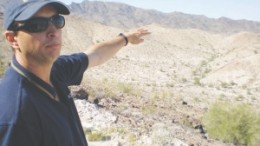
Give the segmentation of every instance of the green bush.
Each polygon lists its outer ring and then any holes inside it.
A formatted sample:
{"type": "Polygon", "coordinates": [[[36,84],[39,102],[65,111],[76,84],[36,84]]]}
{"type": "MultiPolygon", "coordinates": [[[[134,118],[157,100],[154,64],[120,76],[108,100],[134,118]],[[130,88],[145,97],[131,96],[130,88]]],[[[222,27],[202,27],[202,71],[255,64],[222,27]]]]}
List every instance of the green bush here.
{"type": "Polygon", "coordinates": [[[199,78],[195,77],[194,80],[194,84],[197,85],[201,85],[200,80],[199,78]]]}
{"type": "Polygon", "coordinates": [[[136,96],[140,96],[141,92],[141,91],[138,87],[131,85],[133,84],[128,83],[118,82],[117,84],[117,88],[119,92],[124,93],[130,95],[136,96]]]}
{"type": "Polygon", "coordinates": [[[6,69],[6,66],[1,57],[0,59],[0,76],[1,78],[4,74],[6,69]]]}
{"type": "Polygon", "coordinates": [[[1,66],[0,67],[0,76],[1,78],[4,74],[5,69],[1,66]]]}
{"type": "Polygon", "coordinates": [[[103,134],[99,133],[95,132],[96,133],[90,133],[88,136],[88,140],[91,141],[101,141],[103,136],[101,135],[103,134]]]}
{"type": "Polygon", "coordinates": [[[120,91],[124,93],[129,94],[134,90],[134,88],[131,84],[123,83],[119,83],[117,84],[119,91],[120,91]]]}
{"type": "Polygon", "coordinates": [[[226,142],[231,142],[235,144],[244,144],[250,146],[257,146],[257,144],[260,144],[260,114],[256,112],[253,108],[248,105],[244,104],[237,104],[226,102],[218,102],[214,104],[213,104],[209,111],[205,114],[203,118],[203,122],[207,131],[209,135],[209,137],[222,140],[226,142]]]}

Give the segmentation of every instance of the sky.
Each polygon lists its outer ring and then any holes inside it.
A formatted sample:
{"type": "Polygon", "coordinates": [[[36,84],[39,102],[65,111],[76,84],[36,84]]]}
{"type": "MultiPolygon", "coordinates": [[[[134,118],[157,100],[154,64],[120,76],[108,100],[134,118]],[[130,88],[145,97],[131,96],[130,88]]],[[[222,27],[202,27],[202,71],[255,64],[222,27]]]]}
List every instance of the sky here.
{"type": "MultiPolygon", "coordinates": [[[[174,12],[182,12],[188,14],[200,15],[204,15],[210,18],[214,18],[225,17],[230,18],[234,20],[246,19],[248,20],[259,21],[260,23],[260,0],[97,0],[99,1],[103,1],[105,2],[110,1],[123,3],[137,7],[147,9],[152,9],[167,13],[174,12]]],[[[72,1],[78,3],[82,2],[84,0],[59,0],[69,5],[72,1]]],[[[88,0],[91,1],[95,1],[93,0],[88,0]]]]}

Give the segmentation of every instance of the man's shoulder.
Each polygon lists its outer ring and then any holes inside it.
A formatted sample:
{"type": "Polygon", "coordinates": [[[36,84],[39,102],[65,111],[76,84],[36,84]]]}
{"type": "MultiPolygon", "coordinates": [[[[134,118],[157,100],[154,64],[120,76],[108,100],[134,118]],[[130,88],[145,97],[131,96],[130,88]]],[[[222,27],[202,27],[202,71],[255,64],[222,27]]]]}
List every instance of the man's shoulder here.
{"type": "Polygon", "coordinates": [[[0,99],[0,125],[8,125],[13,124],[16,120],[17,119],[20,107],[20,100],[18,99],[17,92],[15,91],[11,91],[8,89],[10,91],[4,90],[5,89],[1,88],[1,84],[0,87],[0,94],[1,92],[0,99]]]}
{"type": "Polygon", "coordinates": [[[52,67],[52,75],[56,73],[57,74],[59,75],[67,71],[71,72],[71,69],[76,68],[81,68],[86,69],[88,65],[88,57],[85,53],[81,52],[82,53],[76,53],[69,55],[61,55],[54,63],[52,67]]]}
{"type": "Polygon", "coordinates": [[[54,65],[60,62],[65,62],[72,61],[72,62],[77,60],[81,60],[85,61],[88,60],[88,57],[85,53],[81,52],[79,53],[75,53],[68,55],[63,55],[59,56],[59,57],[54,63],[54,65]]]}
{"type": "Polygon", "coordinates": [[[14,75],[12,79],[11,79],[7,76],[2,79],[0,83],[0,125],[7,124],[7,125],[12,124],[15,122],[19,114],[19,110],[22,108],[21,106],[22,98],[20,97],[24,95],[22,93],[24,89],[23,85],[23,79],[15,77],[14,75]]]}

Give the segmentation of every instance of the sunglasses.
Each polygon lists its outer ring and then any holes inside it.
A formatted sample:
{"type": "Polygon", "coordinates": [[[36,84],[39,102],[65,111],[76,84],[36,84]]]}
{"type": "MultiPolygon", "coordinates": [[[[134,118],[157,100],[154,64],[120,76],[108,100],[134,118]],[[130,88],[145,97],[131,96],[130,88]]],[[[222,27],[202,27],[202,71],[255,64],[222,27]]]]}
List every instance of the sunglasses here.
{"type": "Polygon", "coordinates": [[[65,25],[65,18],[63,16],[59,15],[55,15],[49,18],[41,17],[35,17],[25,21],[23,21],[21,25],[17,26],[14,29],[14,31],[24,30],[28,32],[34,33],[41,32],[45,31],[47,29],[49,25],[49,23],[51,23],[58,29],[60,29],[64,27],[65,25]]]}

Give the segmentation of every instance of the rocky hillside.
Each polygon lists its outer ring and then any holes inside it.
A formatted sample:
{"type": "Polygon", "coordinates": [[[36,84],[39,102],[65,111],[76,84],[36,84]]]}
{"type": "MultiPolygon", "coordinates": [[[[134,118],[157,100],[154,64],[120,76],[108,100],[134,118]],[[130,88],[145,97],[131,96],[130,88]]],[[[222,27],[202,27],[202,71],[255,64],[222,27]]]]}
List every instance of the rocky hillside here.
{"type": "MultiPolygon", "coordinates": [[[[148,37],[146,42],[142,45],[136,47],[131,45],[121,51],[106,65],[94,69],[94,73],[98,79],[101,73],[106,78],[124,82],[141,81],[139,84],[146,85],[154,85],[163,86],[172,85],[181,86],[182,82],[188,83],[192,85],[195,78],[199,78],[202,84],[206,86],[218,86],[222,83],[231,83],[241,87],[245,85],[253,90],[258,90],[256,89],[260,83],[259,72],[260,34],[251,33],[245,32],[231,35],[215,34],[193,29],[172,29],[166,28],[156,25],[149,25],[145,27],[153,32],[152,36],[148,37]],[[105,73],[109,71],[109,75],[105,73]],[[131,75],[132,71],[136,73],[132,74],[131,75]]],[[[116,36],[118,32],[123,31],[119,29],[98,24],[91,22],[87,22],[90,30],[86,29],[86,33],[82,30],[76,34],[80,34],[76,40],[67,35],[69,42],[79,42],[77,43],[72,43],[70,48],[76,48],[76,50],[81,50],[80,47],[106,40],[111,37],[116,36]],[[80,42],[84,42],[81,46],[80,42]],[[103,35],[105,33],[108,35],[103,35]]],[[[65,30],[65,34],[70,33],[72,27],[67,27],[65,30]]],[[[77,25],[75,21],[67,25],[77,25]]],[[[81,24],[84,26],[87,24],[83,23],[81,24]]]]}
{"type": "MultiPolygon", "coordinates": [[[[260,34],[248,32],[243,32],[232,34],[224,34],[214,33],[193,29],[173,29],[154,24],[145,26],[152,32],[151,36],[147,37],[145,43],[139,46],[134,46],[130,45],[121,50],[118,54],[105,64],[87,71],[81,88],[90,93],[89,101],[94,101],[98,98],[100,107],[97,111],[101,114],[96,118],[97,114],[91,115],[86,115],[87,112],[83,110],[88,104],[83,101],[78,101],[82,114],[82,118],[86,123],[85,127],[101,129],[123,129],[130,133],[123,136],[118,131],[112,134],[112,140],[124,144],[129,143],[128,138],[134,135],[135,141],[135,145],[140,145],[149,142],[153,136],[153,128],[159,125],[173,132],[171,135],[187,144],[201,145],[220,146],[230,145],[209,138],[205,138],[206,134],[195,128],[201,125],[201,118],[211,104],[217,101],[221,101],[228,100],[234,103],[248,103],[257,109],[260,105],[259,98],[260,94],[260,78],[259,72],[260,34]],[[111,114],[116,118],[109,119],[107,115],[111,114]],[[104,117],[99,121],[102,112],[104,117]],[[100,121],[108,120],[102,124],[100,121]],[[126,91],[120,91],[125,88],[126,91]]],[[[86,46],[103,41],[115,36],[120,32],[125,31],[119,28],[111,27],[85,20],[84,18],[72,16],[66,19],[75,21],[68,21],[67,26],[64,30],[65,40],[64,53],[82,50],[82,46],[86,46]]],[[[89,111],[93,111],[92,107],[89,111]]]]}

